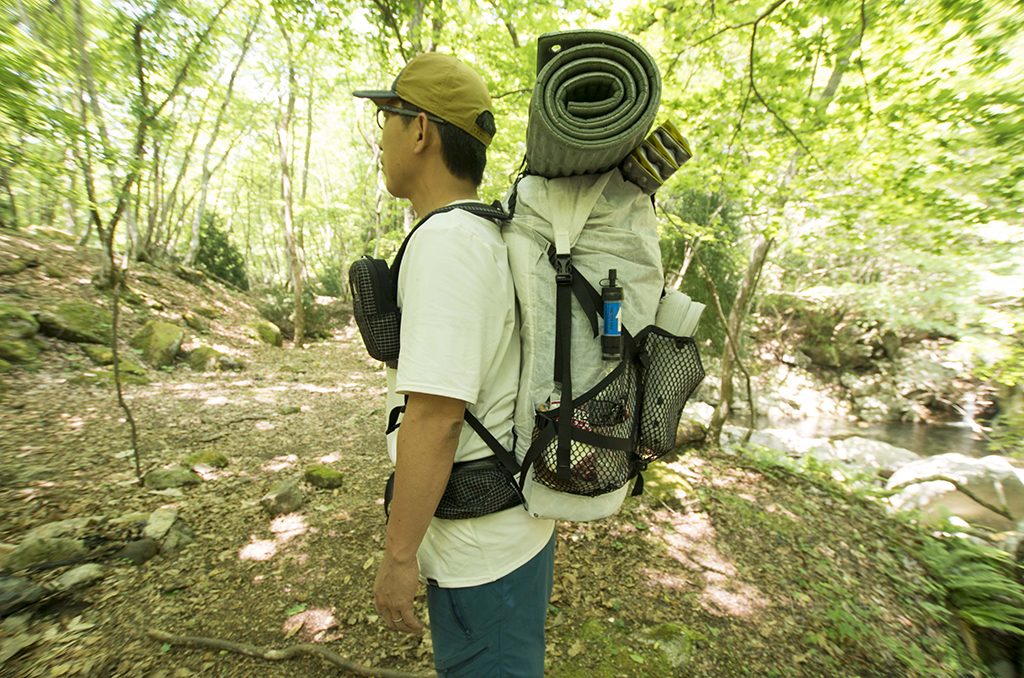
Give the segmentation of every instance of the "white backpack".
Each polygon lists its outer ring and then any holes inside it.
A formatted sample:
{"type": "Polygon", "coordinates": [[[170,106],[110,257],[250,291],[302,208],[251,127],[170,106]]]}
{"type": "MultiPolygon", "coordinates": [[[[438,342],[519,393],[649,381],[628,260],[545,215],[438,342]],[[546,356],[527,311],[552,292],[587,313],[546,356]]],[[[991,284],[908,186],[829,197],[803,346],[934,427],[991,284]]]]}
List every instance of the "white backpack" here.
{"type": "Polygon", "coordinates": [[[655,326],[664,283],[656,221],[651,197],[614,170],[603,174],[547,179],[530,174],[520,179],[507,201],[511,220],[503,229],[520,312],[522,367],[515,413],[516,461],[520,467],[519,482],[527,510],[536,517],[591,521],[616,513],[635,478],[634,495],[643,490],[641,473],[648,463],[675,448],[675,433],[683,406],[704,376],[694,340],[655,326]],[[623,292],[621,319],[624,349],[621,361],[603,360],[600,335],[601,283],[613,268],[623,292]],[[627,328],[644,328],[633,336],[627,328]]]}

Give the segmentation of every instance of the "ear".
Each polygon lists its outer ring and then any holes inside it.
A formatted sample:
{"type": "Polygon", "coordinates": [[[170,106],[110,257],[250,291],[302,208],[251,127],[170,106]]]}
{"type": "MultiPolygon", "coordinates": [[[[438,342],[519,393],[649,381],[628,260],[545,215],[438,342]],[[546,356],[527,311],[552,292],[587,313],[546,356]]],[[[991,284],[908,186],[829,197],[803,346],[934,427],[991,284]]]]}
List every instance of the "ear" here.
{"type": "Polygon", "coordinates": [[[421,112],[414,121],[413,125],[415,128],[417,139],[413,149],[414,153],[422,153],[429,147],[432,142],[434,132],[430,125],[425,113],[421,112]]]}

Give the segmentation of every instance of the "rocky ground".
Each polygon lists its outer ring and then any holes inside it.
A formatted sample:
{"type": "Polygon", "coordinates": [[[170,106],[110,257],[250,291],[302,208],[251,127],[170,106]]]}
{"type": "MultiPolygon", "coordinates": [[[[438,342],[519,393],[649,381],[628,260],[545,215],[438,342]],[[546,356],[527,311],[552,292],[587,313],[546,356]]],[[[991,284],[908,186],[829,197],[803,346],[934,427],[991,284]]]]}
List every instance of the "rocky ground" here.
{"type": "MultiPolygon", "coordinates": [[[[124,414],[117,404],[108,372],[79,343],[41,334],[31,338],[37,355],[0,373],[0,552],[7,571],[0,590],[6,616],[0,625],[0,676],[225,676],[330,676],[339,672],[315,656],[275,661],[158,642],[148,631],[211,637],[268,648],[311,642],[365,666],[430,674],[430,642],[384,631],[372,610],[371,589],[384,535],[381,490],[389,470],[383,450],[383,372],[366,356],[351,326],[339,327],[332,338],[301,349],[265,344],[251,326],[257,317],[249,299],[211,282],[186,281],[169,271],[141,265],[132,283],[121,333],[127,340],[153,319],[179,326],[184,333],[174,363],[154,369],[143,354],[130,354],[143,374],[124,390],[138,430],[138,447],[149,487],[137,482],[124,414]],[[188,358],[201,346],[227,358],[188,366],[188,358]],[[152,471],[177,466],[182,477],[158,479],[152,471]],[[323,471],[307,481],[306,470],[323,464],[341,477],[323,471]],[[288,480],[290,495],[263,500],[288,480]]],[[[610,521],[559,526],[555,592],[549,615],[549,676],[978,676],[938,587],[913,552],[920,534],[892,520],[874,503],[851,497],[823,477],[798,475],[759,459],[690,451],[648,473],[647,492],[610,521]]],[[[110,301],[89,282],[98,254],[45,238],[0,234],[0,303],[38,313],[72,300],[102,308],[110,301]]]]}

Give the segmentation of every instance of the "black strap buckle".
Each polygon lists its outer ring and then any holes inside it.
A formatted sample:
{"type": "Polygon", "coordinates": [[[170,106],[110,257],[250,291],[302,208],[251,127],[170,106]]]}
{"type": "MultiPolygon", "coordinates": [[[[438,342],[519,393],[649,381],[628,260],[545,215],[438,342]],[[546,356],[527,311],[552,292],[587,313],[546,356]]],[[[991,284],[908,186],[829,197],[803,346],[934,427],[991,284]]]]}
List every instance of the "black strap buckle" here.
{"type": "Polygon", "coordinates": [[[560,285],[564,285],[571,284],[572,276],[571,255],[567,254],[556,254],[553,263],[556,275],[555,274],[556,282],[560,285]]]}

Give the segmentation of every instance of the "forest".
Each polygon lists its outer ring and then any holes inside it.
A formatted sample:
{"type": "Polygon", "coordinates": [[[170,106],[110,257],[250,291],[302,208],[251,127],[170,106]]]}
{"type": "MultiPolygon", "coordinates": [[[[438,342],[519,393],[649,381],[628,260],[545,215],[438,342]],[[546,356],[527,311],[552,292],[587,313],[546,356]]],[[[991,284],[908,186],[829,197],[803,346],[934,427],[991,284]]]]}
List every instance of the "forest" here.
{"type": "Polygon", "coordinates": [[[409,58],[431,50],[455,55],[480,72],[492,93],[497,127],[481,189],[484,201],[504,200],[525,166],[526,136],[542,34],[579,29],[613,30],[644,46],[661,71],[659,122],[670,121],[687,137],[693,156],[654,196],[665,284],[706,306],[696,338],[708,377],[683,414],[676,454],[649,469],[645,493],[607,521],[559,524],[555,592],[548,614],[548,673],[553,676],[1024,675],[1024,141],[1024,10],[1012,0],[714,0],[509,2],[505,0],[5,0],[0,7],[0,654],[0,675],[166,676],[335,675],[407,675],[431,671],[430,642],[386,633],[374,615],[370,589],[383,538],[384,370],[365,353],[352,317],[348,268],[365,254],[390,260],[419,216],[385,190],[374,105],[351,92],[388,85],[409,58]],[[321,649],[271,657],[267,651],[293,643],[321,649]],[[220,638],[231,647],[191,642],[220,638]]]}

